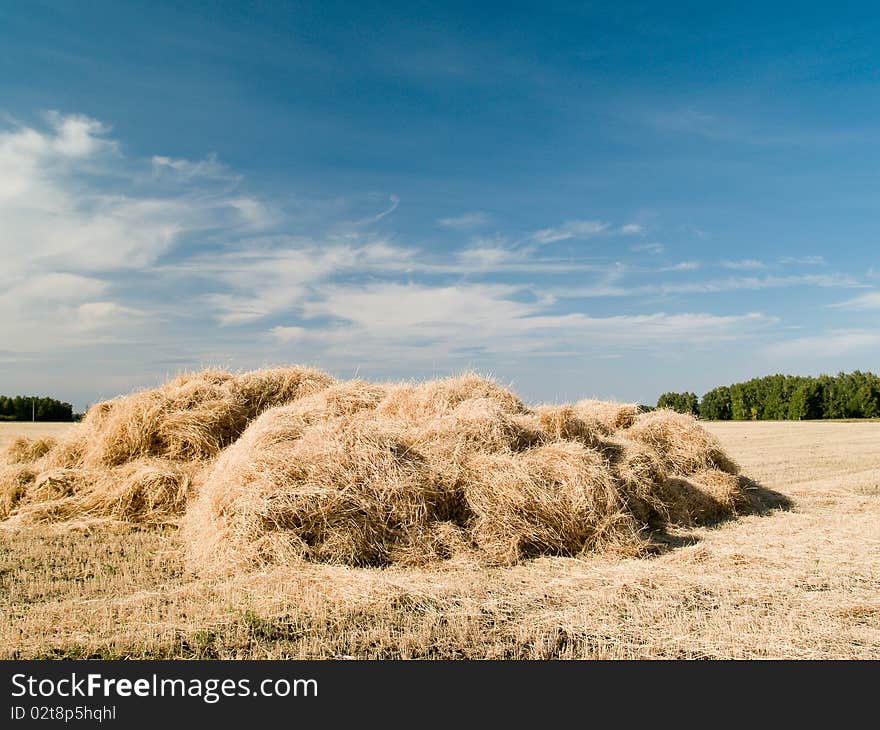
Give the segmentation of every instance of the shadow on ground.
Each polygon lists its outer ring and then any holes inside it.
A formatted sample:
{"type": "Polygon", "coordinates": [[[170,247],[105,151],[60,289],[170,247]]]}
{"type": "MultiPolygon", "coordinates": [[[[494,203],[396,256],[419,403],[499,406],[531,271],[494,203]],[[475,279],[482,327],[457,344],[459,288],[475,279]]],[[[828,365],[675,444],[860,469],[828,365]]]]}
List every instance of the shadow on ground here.
{"type": "MultiPolygon", "coordinates": [[[[704,493],[696,489],[685,479],[674,479],[676,487],[680,492],[687,492],[690,496],[690,501],[696,510],[693,514],[694,521],[702,527],[719,525],[748,514],[765,515],[778,510],[787,511],[793,507],[793,501],[785,495],[744,476],[739,476],[740,482],[750,501],[750,505],[734,514],[720,512],[715,519],[706,511],[707,507],[704,493]]],[[[652,554],[662,554],[677,548],[687,547],[697,544],[701,539],[699,535],[678,530],[670,531],[665,527],[658,527],[650,532],[647,542],[647,553],[652,554]]]]}

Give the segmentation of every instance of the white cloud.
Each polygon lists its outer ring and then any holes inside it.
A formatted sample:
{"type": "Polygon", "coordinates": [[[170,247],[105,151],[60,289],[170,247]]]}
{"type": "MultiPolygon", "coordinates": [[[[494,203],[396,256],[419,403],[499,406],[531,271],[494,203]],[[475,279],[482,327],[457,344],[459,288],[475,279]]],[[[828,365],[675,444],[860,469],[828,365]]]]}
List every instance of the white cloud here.
{"type": "Polygon", "coordinates": [[[270,330],[270,334],[279,341],[286,344],[300,341],[306,338],[309,331],[302,327],[294,326],[276,326],[270,330]]]}
{"type": "Polygon", "coordinates": [[[835,308],[854,311],[863,311],[880,310],[880,291],[872,291],[851,299],[832,305],[835,308]]]}
{"type": "Polygon", "coordinates": [[[521,261],[523,257],[506,248],[498,246],[478,246],[480,247],[471,248],[460,251],[458,255],[459,260],[467,266],[478,268],[495,269],[511,261],[521,261]]]}
{"type": "MultiPolygon", "coordinates": [[[[659,281],[658,271],[693,271],[698,263],[622,265],[598,245],[588,255],[566,246],[565,256],[538,245],[604,234],[640,235],[640,224],[611,225],[597,220],[570,220],[513,242],[503,234],[477,238],[457,250],[401,241],[390,231],[384,238],[369,227],[397,210],[399,197],[373,194],[359,200],[305,201],[249,194],[243,180],[213,157],[194,161],[158,155],[140,160],[126,158],[105,125],[87,117],[52,115],[44,126],[0,128],[0,251],[5,285],[0,291],[0,338],[16,349],[0,352],[0,364],[39,359],[52,374],[78,366],[81,380],[116,389],[188,364],[260,365],[271,358],[305,360],[324,367],[356,361],[406,371],[420,364],[464,367],[475,357],[516,377],[517,355],[547,359],[561,353],[581,361],[634,352],[658,356],[672,348],[707,348],[718,342],[760,340],[776,329],[777,319],[766,313],[715,314],[684,303],[685,312],[664,312],[635,298],[795,286],[859,286],[861,282],[842,275],[773,277],[742,276],[704,281],[659,281]],[[618,310],[588,301],[598,297],[629,297],[618,310]]],[[[488,224],[487,214],[473,212],[437,220],[438,225],[465,232],[488,224]]],[[[866,333],[837,333],[843,346],[861,346],[866,333]]],[[[661,243],[647,242],[631,248],[647,256],[665,252],[661,243]]],[[[875,300],[868,295],[841,304],[841,308],[874,308],[875,300]]]]}
{"type": "Polygon", "coordinates": [[[823,265],[826,263],[824,257],[820,255],[809,255],[811,256],[791,257],[792,256],[781,257],[778,259],[779,263],[784,264],[809,265],[823,265]]]}
{"type": "Polygon", "coordinates": [[[697,347],[707,343],[749,337],[775,323],[775,319],[759,313],[725,316],[700,313],[623,315],[596,317],[580,312],[555,312],[555,297],[530,298],[522,287],[498,284],[463,284],[445,286],[387,283],[364,286],[332,286],[321,290],[319,297],[303,304],[304,321],[329,318],[330,324],[308,329],[308,334],[298,338],[329,349],[345,346],[347,352],[353,346],[360,358],[370,352],[404,349],[410,358],[447,356],[460,350],[502,353],[542,354],[560,348],[581,348],[586,341],[593,347],[612,344],[619,347],[642,348],[666,347],[671,343],[688,343],[697,347]]]}
{"type": "Polygon", "coordinates": [[[741,260],[725,260],[721,261],[721,266],[725,268],[737,270],[754,270],[766,268],[766,265],[761,261],[754,259],[743,259],[741,260]]]}
{"type": "Polygon", "coordinates": [[[101,150],[116,150],[116,143],[102,138],[111,130],[96,120],[80,115],[62,115],[58,112],[52,111],[47,114],[47,120],[55,132],[54,136],[42,139],[51,151],[63,157],[76,158],[90,156],[101,150]]]}
{"type": "Polygon", "coordinates": [[[583,238],[597,235],[609,229],[609,224],[600,221],[590,220],[570,220],[558,227],[541,229],[532,234],[532,238],[538,242],[544,244],[575,238],[583,238]]]}
{"type": "MultiPolygon", "coordinates": [[[[141,296],[139,289],[156,271],[157,262],[190,234],[239,235],[241,231],[258,231],[272,216],[262,202],[236,191],[234,176],[212,157],[200,162],[156,156],[148,160],[126,160],[106,125],[84,116],[49,113],[44,128],[15,125],[0,129],[0,250],[7,286],[0,298],[0,330],[6,340],[23,349],[45,350],[49,347],[79,346],[127,337],[147,322],[142,310],[123,301],[141,296]],[[131,276],[139,283],[131,287],[131,276]]],[[[151,305],[161,309],[161,301],[151,305]]]]}
{"type": "Polygon", "coordinates": [[[652,255],[657,255],[661,254],[666,250],[662,243],[653,242],[651,243],[640,244],[631,247],[630,250],[634,252],[643,252],[652,255]]]}
{"type": "MultiPolygon", "coordinates": [[[[611,297],[662,296],[722,293],[740,291],[747,291],[804,286],[814,286],[824,288],[854,288],[863,286],[859,281],[845,275],[831,274],[827,275],[814,275],[747,277],[731,277],[724,279],[712,279],[682,282],[678,281],[626,286],[620,284],[608,285],[608,281],[601,284],[582,287],[556,287],[549,289],[555,296],[571,298],[596,297],[605,296],[611,297]]],[[[680,269],[670,267],[676,270],[687,270],[687,266],[680,269]]],[[[669,271],[669,267],[660,271],[669,271]]]]}
{"type": "Polygon", "coordinates": [[[193,161],[185,159],[177,159],[159,155],[151,157],[154,175],[161,175],[168,172],[172,172],[187,180],[199,177],[219,178],[233,180],[239,180],[238,176],[232,175],[228,169],[216,159],[216,155],[210,155],[204,160],[193,161]]]}
{"type": "Polygon", "coordinates": [[[845,275],[830,274],[828,275],[805,275],[748,277],[744,276],[691,282],[666,283],[658,285],[654,288],[658,293],[667,294],[688,294],[728,292],[746,290],[757,290],[803,286],[815,286],[825,288],[848,288],[861,286],[859,281],[845,275]]]}
{"type": "Polygon", "coordinates": [[[373,218],[373,222],[378,221],[394,212],[399,206],[400,202],[400,198],[394,194],[389,195],[389,207],[383,211],[382,211],[373,218]]]}
{"type": "MultiPolygon", "coordinates": [[[[115,142],[106,138],[109,128],[94,120],[82,116],[49,115],[49,129],[41,130],[21,126],[0,130],[0,254],[9,273],[23,275],[30,271],[65,270],[93,272],[143,268],[170,250],[184,233],[215,225],[223,210],[250,215],[252,224],[255,212],[237,196],[203,190],[193,197],[176,190],[159,191],[146,184],[140,168],[120,156],[115,142]]],[[[216,161],[200,163],[157,157],[150,163],[193,178],[198,169],[217,167],[216,161]]]]}
{"type": "Polygon", "coordinates": [[[663,272],[686,271],[693,271],[700,268],[700,263],[696,261],[683,261],[678,263],[660,268],[659,271],[663,272]]]}
{"type": "Polygon", "coordinates": [[[305,318],[329,316],[351,322],[371,332],[390,332],[397,337],[422,336],[429,331],[457,331],[461,325],[483,328],[528,315],[533,311],[531,306],[509,300],[517,289],[506,285],[473,285],[439,286],[409,285],[393,283],[363,287],[329,287],[320,300],[307,302],[304,307],[305,318]]]}
{"type": "Polygon", "coordinates": [[[457,216],[438,219],[437,222],[441,226],[455,229],[466,230],[478,228],[485,226],[490,222],[490,216],[482,212],[471,212],[457,216]]]}
{"type": "Polygon", "coordinates": [[[855,352],[860,352],[870,349],[880,347],[880,333],[875,331],[855,330],[833,330],[821,335],[790,339],[775,343],[764,348],[764,353],[770,357],[779,358],[807,358],[828,359],[855,352]]]}

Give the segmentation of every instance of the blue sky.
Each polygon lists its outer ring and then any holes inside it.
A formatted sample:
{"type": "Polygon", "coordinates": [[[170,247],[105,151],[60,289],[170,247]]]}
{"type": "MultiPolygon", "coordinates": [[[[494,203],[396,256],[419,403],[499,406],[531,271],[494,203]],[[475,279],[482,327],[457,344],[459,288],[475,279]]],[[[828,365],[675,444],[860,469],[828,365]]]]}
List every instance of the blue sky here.
{"type": "Polygon", "coordinates": [[[242,369],[292,361],[317,365],[341,377],[416,378],[474,369],[493,374],[532,401],[597,396],[653,402],[663,390],[697,390],[771,372],[813,373],[878,368],[880,295],[877,214],[880,13],[867,4],[799,5],[797,9],[738,3],[258,3],[58,3],[5,3],[0,12],[0,392],[47,392],[82,405],[158,381],[181,369],[212,365],[242,369]]]}

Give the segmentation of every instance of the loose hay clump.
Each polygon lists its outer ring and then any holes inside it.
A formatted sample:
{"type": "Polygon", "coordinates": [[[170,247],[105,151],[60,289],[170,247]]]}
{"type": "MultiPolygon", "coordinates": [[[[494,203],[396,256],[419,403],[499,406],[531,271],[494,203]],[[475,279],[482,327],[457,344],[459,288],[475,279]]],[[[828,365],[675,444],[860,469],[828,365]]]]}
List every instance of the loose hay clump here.
{"type": "Polygon", "coordinates": [[[664,464],[669,471],[681,475],[689,475],[698,470],[716,468],[732,474],[738,473],[739,467],[725,454],[716,438],[702,427],[694,416],[678,413],[671,410],[662,409],[640,415],[625,431],[625,438],[653,447],[663,460],[664,464]]]}
{"type": "Polygon", "coordinates": [[[572,407],[576,414],[582,419],[588,421],[594,420],[604,424],[609,430],[616,430],[630,427],[643,411],[637,403],[621,403],[588,399],[576,402],[572,407]]]}
{"type": "Polygon", "coordinates": [[[139,524],[180,523],[191,568],[209,572],[316,561],[359,566],[412,565],[463,556],[501,565],[541,555],[580,555],[601,550],[640,551],[644,530],[709,522],[752,509],[748,481],[695,419],[668,411],[642,412],[637,405],[586,400],[570,405],[527,407],[516,395],[493,380],[471,374],[419,383],[376,384],[360,380],[340,381],[310,368],[289,366],[237,374],[215,369],[181,375],[160,386],[98,404],[57,444],[19,440],[5,450],[0,471],[0,518],[9,526],[83,519],[116,520],[139,524]]]}
{"type": "Polygon", "coordinates": [[[345,416],[306,428],[298,438],[288,438],[300,428],[301,418],[290,407],[266,412],[241,439],[218,459],[199,498],[184,523],[192,548],[191,553],[199,562],[265,564],[285,562],[291,554],[318,561],[359,565],[378,565],[387,563],[395,546],[410,534],[426,529],[444,510],[445,495],[425,458],[411,448],[406,432],[393,421],[345,416]]]}
{"type": "Polygon", "coordinates": [[[328,387],[336,381],[328,375],[307,367],[285,367],[235,374],[218,369],[179,375],[158,388],[144,390],[91,406],[82,422],[57,443],[38,443],[19,439],[7,449],[5,460],[32,465],[34,488],[22,495],[18,486],[24,472],[0,473],[0,490],[19,497],[6,499],[6,513],[19,512],[23,521],[53,521],[86,516],[152,522],[176,518],[183,512],[192,477],[243,433],[251,420],[268,408],[291,403],[328,387]]]}
{"type": "Polygon", "coordinates": [[[557,440],[578,441],[590,447],[595,447],[603,443],[604,438],[610,435],[614,430],[605,421],[586,411],[570,405],[561,406],[539,406],[536,410],[541,426],[548,435],[557,440]]]}
{"type": "Polygon", "coordinates": [[[52,468],[29,479],[19,496],[13,518],[17,524],[32,524],[63,521],[75,518],[105,518],[140,524],[162,524],[179,518],[185,508],[198,466],[164,459],[142,459],[113,468],[89,470],[70,468],[52,468]]]}
{"type": "Polygon", "coordinates": [[[57,442],[52,438],[42,437],[38,438],[16,437],[5,449],[3,453],[3,457],[6,464],[29,464],[35,462],[51,450],[57,442]]]}
{"type": "Polygon", "coordinates": [[[229,379],[228,386],[233,396],[241,401],[244,405],[248,419],[252,419],[269,408],[290,403],[328,388],[336,382],[334,378],[316,369],[304,367],[277,367],[248,372],[229,379]]]}
{"type": "Polygon", "coordinates": [[[494,402],[500,410],[512,414],[523,414],[528,410],[514,394],[491,380],[472,373],[468,373],[460,376],[433,380],[418,384],[403,384],[393,388],[379,405],[377,410],[381,415],[417,421],[432,417],[445,415],[464,402],[479,399],[486,399],[494,402]]]}
{"type": "Polygon", "coordinates": [[[28,488],[34,481],[37,475],[31,465],[23,464],[12,464],[10,465],[0,466],[0,519],[5,519],[16,509],[26,493],[28,488]]]}
{"type": "Polygon", "coordinates": [[[574,555],[612,544],[630,543],[640,530],[633,517],[624,510],[624,504],[602,454],[578,443],[556,442],[520,453],[490,454],[476,457],[472,463],[472,479],[466,488],[466,499],[475,516],[473,527],[474,539],[484,554],[498,562],[510,563],[540,554],[574,555]]]}

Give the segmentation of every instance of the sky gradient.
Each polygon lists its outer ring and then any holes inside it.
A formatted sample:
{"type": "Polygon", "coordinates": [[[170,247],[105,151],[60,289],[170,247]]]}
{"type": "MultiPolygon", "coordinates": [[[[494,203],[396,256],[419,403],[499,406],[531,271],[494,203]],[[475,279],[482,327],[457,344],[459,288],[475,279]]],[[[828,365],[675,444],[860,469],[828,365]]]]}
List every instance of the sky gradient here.
{"type": "Polygon", "coordinates": [[[5,3],[0,18],[0,392],[50,394],[84,407],[95,400],[156,383],[180,370],[215,365],[237,369],[304,361],[341,377],[420,378],[472,369],[494,375],[532,401],[600,396],[652,403],[665,390],[696,390],[774,372],[804,374],[878,368],[880,297],[877,213],[880,13],[870,5],[800,6],[797,13],[760,4],[578,3],[241,3],[5,3]]]}

